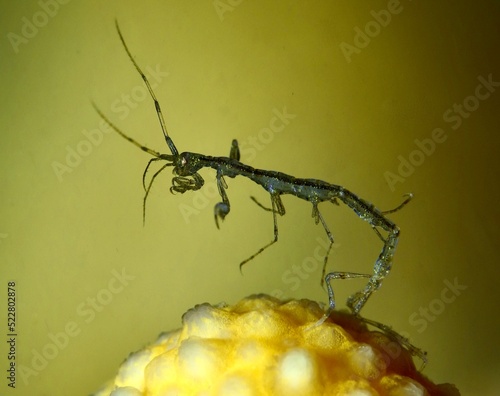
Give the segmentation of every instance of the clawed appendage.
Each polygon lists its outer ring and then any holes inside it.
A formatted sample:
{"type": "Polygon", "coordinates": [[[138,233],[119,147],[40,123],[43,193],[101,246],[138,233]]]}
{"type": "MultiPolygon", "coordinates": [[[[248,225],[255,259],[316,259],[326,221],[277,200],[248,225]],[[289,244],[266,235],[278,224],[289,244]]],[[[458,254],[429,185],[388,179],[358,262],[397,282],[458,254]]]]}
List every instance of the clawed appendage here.
{"type": "Polygon", "coordinates": [[[361,320],[367,324],[379,329],[390,338],[396,341],[400,345],[406,349],[412,356],[416,356],[422,361],[422,365],[420,368],[420,372],[424,369],[428,361],[427,356],[427,352],[415,346],[411,343],[409,339],[403,336],[388,326],[376,321],[359,316],[360,320],[361,320]]]}
{"type": "Polygon", "coordinates": [[[316,224],[321,223],[329,240],[329,246],[324,259],[321,282],[326,281],[329,300],[329,312],[335,308],[335,299],[331,282],[337,279],[370,278],[365,288],[349,297],[347,304],[354,314],[358,314],[372,293],[376,291],[392,268],[392,260],[399,236],[399,228],[385,216],[403,208],[412,198],[411,194],[396,208],[386,211],[380,211],[373,205],[341,186],[314,179],[299,178],[279,172],[253,168],[240,161],[240,152],[237,140],[232,141],[229,157],[216,157],[190,152],[179,152],[168,133],[161,108],[149,81],[131,54],[127,46],[117,23],[116,24],[117,32],[127,55],[144,82],[154,103],[161,130],[171,154],[163,154],[142,145],[121,131],[93,104],[96,111],[119,135],[153,157],[148,163],[143,175],[143,184],[145,191],[143,206],[143,217],[145,218],[146,201],[153,184],[159,174],[168,167],[172,167],[173,175],[171,193],[181,193],[199,190],[204,184],[204,180],[197,172],[204,168],[215,169],[218,189],[221,199],[214,207],[214,215],[216,226],[230,213],[230,204],[226,193],[227,185],[223,177],[235,178],[237,176],[246,177],[262,187],[271,197],[271,208],[266,208],[251,197],[255,202],[273,215],[273,239],[248,258],[240,263],[240,268],[278,241],[277,215],[283,216],[286,212],[280,196],[288,194],[312,203],[312,216],[316,224]],[[341,202],[351,209],[357,217],[368,223],[383,243],[383,247],[375,263],[372,275],[336,271],[325,275],[328,258],[334,242],[333,236],[318,208],[321,202],[329,202],[337,205],[341,202]],[[159,161],[166,161],[146,184],[146,174],[151,165],[159,161]],[[382,232],[388,235],[383,237],[382,232]]]}
{"type": "MultiPolygon", "coordinates": [[[[421,372],[425,367],[428,361],[426,352],[412,344],[409,339],[403,336],[394,330],[389,326],[383,324],[379,322],[363,317],[359,315],[355,315],[359,320],[369,325],[377,328],[382,331],[385,335],[396,342],[400,346],[407,350],[411,355],[419,358],[422,362],[420,369],[421,372]]],[[[323,316],[317,321],[310,326],[309,327],[309,331],[325,323],[328,319],[333,311],[333,308],[329,307],[323,316]]],[[[397,354],[397,350],[393,350],[392,352],[397,354]]]]}
{"type": "MultiPolygon", "coordinates": [[[[372,293],[379,289],[383,280],[389,273],[392,267],[392,262],[399,236],[399,228],[391,221],[384,216],[384,214],[393,213],[401,209],[413,198],[413,194],[405,194],[406,199],[397,207],[391,210],[383,212],[370,205],[365,201],[352,194],[344,200],[358,215],[370,224],[377,235],[384,243],[382,250],[374,265],[373,275],[353,273],[351,272],[332,272],[324,276],[328,255],[325,258],[322,276],[322,286],[324,280],[326,284],[329,297],[329,312],[335,308],[335,299],[332,286],[330,281],[338,279],[369,278],[369,281],[363,290],[355,293],[348,298],[347,305],[353,313],[357,315],[366,303],[372,293]],[[377,228],[378,226],[389,233],[385,239],[377,228]]],[[[325,225],[328,235],[331,235],[325,225]]]]}
{"type": "MultiPolygon", "coordinates": [[[[356,273],[350,272],[330,272],[325,277],[325,283],[327,287],[329,302],[327,313],[328,316],[336,307],[335,296],[331,283],[331,280],[342,279],[368,278],[372,277],[367,274],[356,273]]],[[[360,297],[364,298],[364,294],[360,292],[355,294],[360,297]]],[[[355,312],[349,304],[349,299],[347,304],[356,315],[359,311],[355,312]]]]}
{"type": "Polygon", "coordinates": [[[219,218],[223,221],[226,216],[229,212],[230,210],[230,206],[224,202],[220,202],[215,205],[214,209],[214,213],[215,221],[217,227],[219,230],[219,224],[218,220],[219,218]]]}
{"type": "MultiPolygon", "coordinates": [[[[192,179],[189,177],[177,176],[172,179],[172,187],[170,188],[171,192],[183,193],[189,190],[191,191],[195,191],[201,188],[204,184],[204,180],[198,175],[193,175],[192,179]]],[[[153,180],[154,180],[153,178],[149,186],[151,186],[153,180]]]]}

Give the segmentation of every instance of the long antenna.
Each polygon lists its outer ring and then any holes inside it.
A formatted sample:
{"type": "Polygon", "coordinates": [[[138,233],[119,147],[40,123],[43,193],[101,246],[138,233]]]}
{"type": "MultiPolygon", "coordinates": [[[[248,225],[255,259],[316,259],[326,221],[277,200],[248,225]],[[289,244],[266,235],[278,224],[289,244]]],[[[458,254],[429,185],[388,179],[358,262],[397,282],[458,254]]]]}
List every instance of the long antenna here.
{"type": "Polygon", "coordinates": [[[171,138],[169,137],[164,119],[161,109],[160,105],[150,84],[147,78],[131,54],[126,44],[122,34],[119,27],[117,19],[115,22],[116,28],[123,46],[126,51],[129,58],[142,78],[154,102],[156,110],[161,127],[163,133],[167,143],[173,155],[178,155],[178,151],[175,146],[171,138]]]}
{"type": "Polygon", "coordinates": [[[168,158],[164,158],[164,156],[168,156],[170,155],[160,153],[156,151],[144,146],[124,133],[114,124],[108,119],[102,111],[98,108],[96,104],[92,101],[92,105],[96,111],[104,121],[110,125],[119,135],[144,151],[158,158],[173,161],[173,159],[168,158]]]}

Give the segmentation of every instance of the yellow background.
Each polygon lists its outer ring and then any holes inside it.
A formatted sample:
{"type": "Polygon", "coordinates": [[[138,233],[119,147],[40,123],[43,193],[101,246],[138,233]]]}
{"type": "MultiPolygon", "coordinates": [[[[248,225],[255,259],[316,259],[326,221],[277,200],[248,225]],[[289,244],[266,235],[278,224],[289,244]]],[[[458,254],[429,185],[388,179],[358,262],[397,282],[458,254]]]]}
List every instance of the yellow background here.
{"type": "MultiPolygon", "coordinates": [[[[466,394],[494,395],[498,392],[500,373],[498,330],[499,111],[500,93],[497,87],[454,131],[442,114],[475,93],[479,75],[500,82],[498,26],[500,1],[485,1],[475,8],[469,1],[402,1],[386,26],[376,25],[375,13],[388,8],[388,2],[220,1],[218,13],[213,1],[70,1],[44,20],[38,1],[1,7],[1,29],[0,279],[2,333],[6,333],[6,281],[15,280],[17,287],[17,364],[31,367],[35,353],[54,353],[42,369],[24,379],[17,373],[17,395],[86,395],[112,376],[126,355],[155,339],[161,331],[179,327],[181,314],[199,302],[234,302],[254,292],[279,293],[284,297],[328,300],[319,285],[321,266],[310,259],[325,233],[311,218],[311,205],[292,196],[282,197],[288,214],[279,220],[280,241],[238,272],[238,263],[272,239],[272,217],[247,198],[252,194],[268,206],[265,190],[242,178],[228,179],[232,211],[217,231],[213,219],[213,170],[201,171],[207,185],[201,192],[170,195],[170,170],[159,177],[149,196],[146,224],[142,227],[142,173],[149,156],[111,132],[89,147],[83,132],[99,128],[100,119],[90,105],[92,99],[126,133],[154,150],[167,152],[150,98],[133,102],[125,118],[111,108],[123,95],[141,92],[142,81],[124,54],[113,24],[117,17],[130,49],[140,65],[170,73],[156,87],[170,133],[179,150],[227,156],[234,137],[247,147],[242,159],[255,167],[339,183],[384,210],[397,206],[406,192],[413,192],[416,198],[401,211],[390,216],[403,230],[392,273],[362,311],[363,315],[393,326],[430,354],[425,374],[436,382],[453,382],[466,394]],[[391,189],[385,172],[397,173],[401,158],[408,159],[417,146],[414,141],[428,139],[435,128],[442,128],[448,138],[391,189]],[[297,116],[263,145],[261,131],[282,108],[297,116]],[[54,163],[66,164],[67,149],[92,148],[78,165],[57,176],[54,163]],[[354,44],[358,29],[372,28],[371,39],[348,60],[340,47],[354,44]],[[25,43],[12,44],[13,37],[22,35],[23,25],[35,18],[41,26],[25,43]],[[118,291],[112,271],[124,272],[132,278],[118,291]],[[451,303],[446,281],[466,286],[451,303]],[[422,324],[421,309],[440,311],[422,324]],[[54,351],[49,345],[58,334],[62,345],[54,351]],[[260,147],[249,153],[252,135],[260,147]],[[61,336],[69,324],[71,336],[61,336]],[[186,217],[186,207],[197,212],[186,217]]],[[[319,206],[337,242],[328,265],[329,269],[369,272],[382,245],[368,225],[344,206],[325,204],[319,206]]],[[[342,308],[346,297],[364,285],[360,280],[334,284],[342,308]]],[[[8,365],[6,343],[1,341],[0,366],[3,374],[8,365]]],[[[0,393],[7,393],[6,379],[1,379],[0,393]]]]}

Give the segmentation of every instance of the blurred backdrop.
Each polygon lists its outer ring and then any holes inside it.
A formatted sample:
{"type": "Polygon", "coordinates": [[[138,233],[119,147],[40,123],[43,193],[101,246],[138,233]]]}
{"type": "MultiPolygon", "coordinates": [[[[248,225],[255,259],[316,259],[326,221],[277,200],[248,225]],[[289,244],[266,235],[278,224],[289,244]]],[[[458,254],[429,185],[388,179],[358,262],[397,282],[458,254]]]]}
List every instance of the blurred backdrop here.
{"type": "MultiPolygon", "coordinates": [[[[18,395],[87,395],[112,376],[127,354],[154,340],[161,331],[179,327],[182,313],[197,303],[235,302],[248,295],[263,292],[283,298],[306,298],[327,302],[326,292],[319,286],[326,234],[311,218],[311,205],[292,196],[282,197],[288,213],[278,220],[280,241],[244,267],[242,277],[237,265],[273,238],[272,216],[248,199],[252,194],[268,206],[266,191],[244,178],[227,179],[231,212],[217,231],[212,208],[218,201],[213,170],[202,170],[206,185],[201,191],[170,195],[170,169],[159,176],[149,196],[145,226],[142,222],[142,174],[149,156],[107,129],[92,107],[91,100],[124,132],[154,150],[168,153],[151,100],[120,42],[113,23],[116,17],[130,49],[149,78],[160,101],[170,135],[180,151],[228,156],[232,138],[239,139],[243,162],[255,167],[341,184],[385,211],[398,205],[407,191],[415,194],[413,202],[390,216],[402,230],[392,273],[362,311],[364,316],[393,326],[430,354],[424,373],[436,382],[454,382],[464,394],[497,395],[500,375],[498,325],[499,159],[500,64],[498,55],[500,2],[484,1],[479,8],[467,2],[376,1],[359,3],[337,2],[212,0],[208,1],[87,1],[39,0],[1,5],[0,192],[1,321],[5,339],[0,343],[0,366],[4,374],[9,367],[7,282],[16,282],[16,390],[18,395]]],[[[369,273],[382,245],[374,232],[348,208],[325,203],[319,206],[336,240],[328,268],[369,273]]],[[[364,285],[361,280],[334,284],[342,308],[346,297],[364,285]]],[[[3,378],[0,389],[3,394],[9,382],[3,378]]]]}

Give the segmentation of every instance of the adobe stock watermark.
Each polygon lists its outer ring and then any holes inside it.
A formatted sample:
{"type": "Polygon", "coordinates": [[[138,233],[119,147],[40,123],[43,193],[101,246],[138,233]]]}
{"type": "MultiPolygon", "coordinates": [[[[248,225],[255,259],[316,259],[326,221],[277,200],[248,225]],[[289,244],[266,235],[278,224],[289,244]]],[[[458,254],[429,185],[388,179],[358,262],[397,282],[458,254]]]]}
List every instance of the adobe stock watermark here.
{"type": "Polygon", "coordinates": [[[22,25],[19,34],[11,32],[7,33],[7,37],[15,53],[19,53],[21,45],[27,45],[31,39],[38,35],[40,29],[44,28],[49,22],[53,18],[58,14],[60,6],[68,4],[71,0],[40,0],[38,2],[39,10],[34,13],[31,18],[23,17],[21,19],[22,25]]]}
{"type": "MultiPolygon", "coordinates": [[[[256,158],[258,153],[266,148],[275,138],[275,134],[283,131],[285,127],[289,125],[291,120],[296,119],[296,114],[288,113],[286,106],[283,106],[281,111],[276,108],[272,110],[273,115],[268,123],[268,125],[260,130],[255,136],[249,136],[246,140],[239,141],[239,145],[242,162],[250,163],[256,158]]],[[[192,200],[191,205],[180,203],[179,209],[185,222],[188,224],[192,216],[197,215],[209,205],[212,199],[219,195],[216,181],[213,180],[204,184],[202,189],[192,195],[192,200]]]]}
{"type": "MultiPolygon", "coordinates": [[[[397,332],[390,327],[377,322],[365,319],[367,324],[374,327],[386,335],[386,340],[380,339],[375,350],[370,348],[365,351],[359,351],[361,355],[366,352],[369,356],[359,356],[365,363],[370,361],[369,367],[365,366],[370,372],[370,374],[376,377],[383,375],[391,365],[395,361],[400,357],[404,349],[412,349],[418,352],[417,355],[425,358],[425,354],[411,344],[410,335],[406,332],[397,332]]],[[[330,241],[326,236],[316,238],[318,244],[314,249],[312,255],[304,258],[300,264],[293,263],[288,269],[284,271],[281,277],[283,284],[288,285],[286,289],[280,288],[274,290],[269,294],[282,300],[289,298],[288,293],[299,289],[304,281],[310,278],[318,269],[323,267],[324,258],[329,249],[330,241]]],[[[336,243],[332,246],[332,250],[340,248],[341,244],[336,243]]]]}
{"type": "Polygon", "coordinates": [[[244,1],[242,0],[214,0],[213,3],[214,8],[221,22],[223,21],[225,17],[224,15],[228,12],[232,12],[244,1]]]}
{"type": "MultiPolygon", "coordinates": [[[[299,289],[303,281],[309,279],[312,274],[317,272],[318,268],[322,268],[325,256],[328,251],[330,243],[329,239],[326,237],[317,237],[316,240],[318,244],[314,249],[313,254],[304,258],[300,264],[295,263],[291,265],[289,269],[285,270],[281,276],[281,280],[286,287],[286,289],[274,289],[270,294],[275,297],[281,299],[287,298],[287,292],[295,291],[299,289]]],[[[333,249],[338,249],[341,245],[336,242],[332,247],[330,254],[331,256],[333,249]]],[[[318,279],[318,285],[320,280],[318,279]]]]}
{"type": "Polygon", "coordinates": [[[427,306],[423,307],[421,306],[418,311],[411,314],[409,318],[409,323],[413,326],[417,328],[417,332],[421,333],[427,329],[429,322],[434,322],[437,318],[440,315],[445,311],[446,306],[454,302],[469,286],[463,285],[458,283],[458,278],[454,278],[453,283],[447,280],[443,280],[445,286],[442,290],[439,297],[431,300],[427,306]]]}
{"type": "MultiPolygon", "coordinates": [[[[61,331],[55,333],[51,332],[47,334],[48,342],[40,349],[32,349],[31,353],[32,357],[30,366],[20,365],[18,370],[24,384],[27,385],[32,377],[38,376],[59,354],[59,353],[67,348],[71,340],[78,336],[82,331],[81,325],[75,320],[69,320],[61,331]]],[[[78,318],[86,324],[90,324],[96,317],[101,312],[114,300],[115,296],[123,291],[135,277],[127,274],[125,268],[122,268],[120,273],[116,270],[111,271],[112,277],[108,282],[107,287],[99,290],[96,294],[77,305],[75,311],[78,318]]]]}
{"type": "MultiPolygon", "coordinates": [[[[69,145],[65,146],[66,154],[63,162],[53,161],[51,165],[57,179],[62,182],[64,176],[71,173],[82,163],[84,158],[89,156],[93,150],[102,144],[105,134],[108,134],[114,130],[102,119],[98,122],[98,127],[90,130],[84,129],[80,132],[85,136],[73,147],[69,145]]],[[[137,108],[140,103],[150,97],[147,88],[142,84],[134,86],[128,93],[125,93],[111,103],[111,111],[117,115],[120,120],[126,119],[132,110],[137,108]]],[[[153,89],[157,88],[160,83],[170,74],[161,70],[159,63],[154,69],[149,66],[146,67],[146,74],[150,82],[153,89]]]]}
{"type": "MultiPolygon", "coordinates": [[[[406,179],[412,175],[418,167],[422,166],[426,159],[434,153],[438,145],[443,143],[448,139],[448,135],[444,129],[438,127],[431,132],[430,136],[421,140],[416,138],[414,141],[416,148],[406,156],[400,155],[397,158],[399,162],[397,173],[386,171],[384,177],[391,191],[395,192],[395,186],[399,183],[404,183],[406,179]]],[[[445,110],[442,116],[443,121],[449,125],[452,131],[458,130],[463,123],[463,120],[469,118],[480,106],[481,102],[487,100],[496,90],[496,88],[500,86],[500,82],[494,81],[491,72],[486,78],[481,75],[476,78],[480,82],[476,87],[473,94],[465,97],[461,103],[455,103],[449,108],[445,110]]]]}
{"type": "Polygon", "coordinates": [[[357,26],[354,29],[353,45],[346,42],[340,43],[340,48],[347,62],[351,63],[354,54],[359,55],[362,49],[366,48],[371,42],[375,38],[380,35],[382,29],[387,27],[391,23],[393,15],[398,15],[404,10],[399,0],[388,0],[386,9],[378,10],[380,11],[371,10],[370,13],[372,20],[368,21],[362,29],[357,26]]]}

